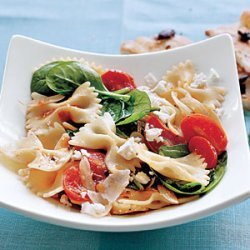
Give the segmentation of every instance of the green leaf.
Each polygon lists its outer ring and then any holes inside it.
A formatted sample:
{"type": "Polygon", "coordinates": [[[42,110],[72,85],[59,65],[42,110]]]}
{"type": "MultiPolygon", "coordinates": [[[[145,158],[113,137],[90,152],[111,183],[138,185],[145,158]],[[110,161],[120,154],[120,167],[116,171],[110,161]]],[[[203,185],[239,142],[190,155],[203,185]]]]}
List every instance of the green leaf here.
{"type": "Polygon", "coordinates": [[[94,88],[101,90],[107,90],[102,83],[101,79],[98,73],[88,66],[76,61],[64,61],[66,62],[61,62],[50,69],[46,76],[46,80],[48,87],[58,94],[66,95],[70,95],[76,88],[88,80],[94,88]]]}
{"type": "Polygon", "coordinates": [[[31,86],[31,92],[36,92],[45,95],[51,95],[55,94],[55,92],[51,90],[48,86],[46,81],[46,77],[51,68],[52,68],[57,65],[60,64],[60,61],[57,61],[44,65],[34,72],[32,77],[31,86]]]}
{"type": "Polygon", "coordinates": [[[209,174],[210,178],[210,182],[208,186],[205,189],[203,193],[206,193],[212,190],[221,180],[224,175],[226,170],[227,160],[227,153],[225,150],[225,152],[221,154],[218,160],[218,162],[216,168],[212,170],[209,174]]]}
{"type": "MultiPolygon", "coordinates": [[[[160,178],[161,183],[167,188],[172,191],[179,194],[186,195],[192,195],[201,194],[203,191],[205,187],[204,186],[197,182],[186,183],[182,184],[182,182],[163,177],[164,178],[160,178]]],[[[158,177],[160,176],[158,175],[157,175],[158,177]]]]}
{"type": "Polygon", "coordinates": [[[130,95],[125,95],[119,94],[112,92],[107,91],[103,91],[96,89],[95,90],[99,95],[99,96],[102,100],[107,99],[112,99],[126,102],[130,100],[130,95]]]}
{"type": "Polygon", "coordinates": [[[134,190],[138,190],[136,191],[140,190],[144,190],[144,188],[142,184],[136,180],[134,179],[133,181],[129,183],[127,187],[133,189],[134,190]]]}
{"type": "Polygon", "coordinates": [[[168,146],[164,145],[159,148],[159,154],[165,156],[167,156],[173,158],[178,158],[183,157],[189,154],[188,146],[185,144],[178,144],[180,145],[168,146]]]}
{"type": "Polygon", "coordinates": [[[129,138],[132,132],[137,131],[137,122],[132,122],[134,123],[130,123],[128,127],[128,125],[125,125],[117,126],[116,129],[117,134],[124,138],[129,138]]]}
{"type": "Polygon", "coordinates": [[[113,91],[113,93],[120,94],[126,94],[130,92],[132,90],[128,87],[126,87],[124,88],[119,90],[113,91]]]}
{"type": "Polygon", "coordinates": [[[116,134],[121,137],[125,139],[128,139],[130,137],[124,133],[124,132],[119,129],[119,127],[117,127],[116,130],[116,134]]]}
{"type": "Polygon", "coordinates": [[[65,129],[67,130],[65,130],[67,134],[71,137],[73,137],[75,133],[79,132],[79,129],[72,131],[74,130],[65,129]]]}
{"type": "Polygon", "coordinates": [[[102,114],[106,113],[104,112],[109,112],[115,122],[119,121],[119,120],[124,118],[130,115],[131,113],[127,110],[125,108],[125,103],[121,101],[106,99],[108,100],[103,101],[102,104],[102,114]]]}
{"type": "Polygon", "coordinates": [[[130,116],[124,120],[117,123],[117,125],[123,125],[131,123],[136,121],[142,118],[150,112],[151,108],[151,104],[150,100],[148,96],[145,92],[135,89],[129,93],[130,97],[130,104],[129,104],[132,108],[132,112],[131,116],[130,116]]]}
{"type": "Polygon", "coordinates": [[[136,186],[137,186],[139,190],[144,190],[144,188],[142,184],[136,180],[134,179],[133,181],[136,186]]]}
{"type": "Polygon", "coordinates": [[[161,175],[152,170],[159,179],[164,186],[170,190],[171,190],[176,193],[184,195],[199,195],[204,194],[212,190],[221,180],[226,170],[227,160],[227,153],[226,151],[220,155],[216,168],[210,171],[209,175],[210,179],[210,182],[206,187],[201,185],[201,184],[196,182],[186,183],[168,178],[161,175]]]}

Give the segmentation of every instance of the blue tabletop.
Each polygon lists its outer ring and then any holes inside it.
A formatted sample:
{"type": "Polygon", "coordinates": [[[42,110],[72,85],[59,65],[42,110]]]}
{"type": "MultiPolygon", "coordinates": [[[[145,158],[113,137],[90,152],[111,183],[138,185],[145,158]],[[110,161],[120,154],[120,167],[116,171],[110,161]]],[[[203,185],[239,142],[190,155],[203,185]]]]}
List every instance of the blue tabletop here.
{"type": "MultiPolygon", "coordinates": [[[[169,27],[187,36],[194,41],[205,39],[204,30],[218,25],[237,21],[242,10],[249,8],[249,0],[234,1],[230,0],[219,1],[199,0],[179,1],[173,0],[165,1],[161,0],[149,1],[136,0],[132,1],[126,0],[117,1],[113,0],[96,0],[92,1],[80,0],[56,0],[52,1],[44,0],[0,0],[0,74],[2,76],[8,43],[12,35],[17,34],[25,35],[51,43],[81,50],[106,53],[119,53],[119,46],[121,41],[134,38],[139,35],[147,35],[151,36],[163,29],[169,27]]],[[[250,199],[209,217],[187,224],[164,229],[145,232],[129,233],[104,233],[75,230],[38,222],[13,213],[4,209],[0,209],[0,249],[145,249],[250,249],[250,199]]],[[[246,117],[248,126],[250,124],[250,118],[246,117]]]]}

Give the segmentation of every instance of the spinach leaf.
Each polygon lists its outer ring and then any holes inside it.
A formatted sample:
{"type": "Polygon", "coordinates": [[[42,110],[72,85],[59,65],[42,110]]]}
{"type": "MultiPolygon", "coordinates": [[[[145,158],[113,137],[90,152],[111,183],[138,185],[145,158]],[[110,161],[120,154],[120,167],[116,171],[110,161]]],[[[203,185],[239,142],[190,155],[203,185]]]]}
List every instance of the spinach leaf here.
{"type": "Polygon", "coordinates": [[[184,183],[180,181],[173,180],[169,178],[164,177],[160,177],[158,176],[160,175],[156,174],[160,179],[161,183],[167,188],[172,191],[179,194],[188,195],[192,195],[201,194],[203,191],[205,187],[199,183],[198,182],[184,183]]]}
{"type": "Polygon", "coordinates": [[[79,132],[79,129],[72,131],[74,130],[66,129],[66,133],[71,137],[72,137],[76,134],[75,133],[79,132]]]}
{"type": "Polygon", "coordinates": [[[114,91],[113,92],[113,93],[120,94],[126,94],[130,92],[130,88],[129,87],[125,87],[125,88],[114,91]]]}
{"type": "Polygon", "coordinates": [[[130,137],[124,133],[124,132],[119,129],[119,127],[117,127],[116,130],[116,135],[117,135],[125,139],[128,139],[130,137]]]}
{"type": "Polygon", "coordinates": [[[51,95],[55,94],[55,92],[51,90],[48,86],[46,81],[46,77],[49,71],[55,66],[61,63],[59,62],[61,61],[57,61],[44,65],[34,72],[32,77],[31,86],[31,92],[36,92],[45,95],[51,95]]]}
{"type": "Polygon", "coordinates": [[[115,122],[119,121],[121,119],[125,118],[131,114],[131,112],[125,108],[125,103],[121,101],[116,100],[112,100],[108,99],[102,102],[103,107],[102,108],[102,114],[106,113],[104,112],[109,112],[115,122]]]}
{"type": "Polygon", "coordinates": [[[129,117],[124,120],[117,123],[117,125],[123,125],[131,123],[136,121],[140,119],[149,113],[151,109],[151,104],[150,100],[148,96],[145,92],[135,89],[129,93],[130,97],[129,104],[132,108],[132,113],[129,117]]]}
{"type": "Polygon", "coordinates": [[[218,162],[216,168],[211,171],[210,171],[209,175],[210,179],[210,183],[209,184],[205,189],[204,193],[206,193],[212,190],[221,180],[224,175],[226,170],[227,160],[227,153],[225,150],[225,152],[221,154],[218,160],[218,162]]]}
{"type": "Polygon", "coordinates": [[[218,162],[216,168],[210,171],[209,175],[210,179],[210,182],[206,187],[201,185],[201,184],[196,182],[186,183],[183,184],[183,182],[174,180],[163,176],[157,173],[153,170],[152,170],[159,179],[164,186],[169,189],[176,193],[184,195],[197,195],[204,194],[210,191],[219,183],[223,176],[225,172],[227,163],[227,152],[225,151],[226,152],[222,153],[218,159],[218,162]]]}
{"type": "Polygon", "coordinates": [[[116,127],[116,131],[118,135],[121,135],[121,137],[129,138],[132,132],[137,131],[137,122],[134,122],[130,124],[129,123],[129,127],[128,125],[124,125],[118,126],[116,127]]]}
{"type": "Polygon", "coordinates": [[[103,100],[108,99],[112,99],[126,102],[129,101],[130,97],[129,95],[118,94],[113,92],[106,91],[102,91],[97,89],[94,90],[99,94],[99,97],[103,100]]]}
{"type": "Polygon", "coordinates": [[[58,94],[66,95],[70,95],[76,88],[88,80],[91,84],[91,85],[97,89],[106,91],[105,87],[102,83],[101,79],[98,73],[88,66],[76,61],[64,61],[66,62],[61,62],[50,69],[46,76],[46,80],[48,87],[58,94]]]}
{"type": "Polygon", "coordinates": [[[189,154],[190,153],[186,144],[181,144],[177,145],[171,146],[166,146],[164,145],[159,148],[159,154],[165,156],[171,157],[172,158],[176,158],[183,157],[189,154]]]}

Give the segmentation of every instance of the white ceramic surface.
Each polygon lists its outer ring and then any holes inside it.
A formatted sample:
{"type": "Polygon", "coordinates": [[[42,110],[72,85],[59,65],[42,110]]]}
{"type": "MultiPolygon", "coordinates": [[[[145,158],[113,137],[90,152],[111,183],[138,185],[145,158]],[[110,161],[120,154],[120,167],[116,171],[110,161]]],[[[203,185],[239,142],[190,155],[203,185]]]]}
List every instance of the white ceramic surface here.
{"type": "Polygon", "coordinates": [[[0,205],[4,207],[33,218],[51,223],[80,229],[102,231],[133,231],[146,230],[176,225],[207,216],[238,202],[250,197],[250,174],[249,153],[241,103],[232,42],[229,36],[222,35],[194,44],[173,50],[141,55],[122,56],[118,55],[106,55],[83,52],[59,47],[21,36],[14,36],[10,43],[3,80],[0,104],[0,146],[4,145],[24,135],[25,105],[30,100],[30,83],[33,69],[49,60],[64,57],[82,57],[88,61],[93,62],[106,68],[114,68],[126,71],[135,77],[136,83],[140,83],[145,75],[150,72],[159,77],[172,66],[188,59],[192,60],[198,71],[208,73],[212,66],[221,76],[220,84],[226,88],[228,92],[223,106],[225,113],[223,119],[223,123],[229,139],[228,150],[228,164],[225,176],[214,190],[198,200],[183,205],[168,207],[160,210],[132,216],[110,216],[103,218],[93,218],[65,208],[38,197],[31,193],[21,181],[17,175],[4,166],[0,165],[0,205]]]}

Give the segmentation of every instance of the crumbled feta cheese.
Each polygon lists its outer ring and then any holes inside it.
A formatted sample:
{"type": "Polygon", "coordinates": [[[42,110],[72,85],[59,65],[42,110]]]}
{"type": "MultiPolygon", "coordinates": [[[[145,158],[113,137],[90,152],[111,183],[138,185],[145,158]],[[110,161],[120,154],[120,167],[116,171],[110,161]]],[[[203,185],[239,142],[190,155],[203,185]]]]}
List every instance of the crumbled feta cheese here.
{"type": "Polygon", "coordinates": [[[134,179],[135,177],[135,181],[136,180],[142,184],[147,184],[150,180],[150,178],[143,172],[139,172],[135,175],[134,179]]]}
{"type": "Polygon", "coordinates": [[[148,73],[144,78],[144,84],[149,87],[151,88],[154,87],[157,82],[157,78],[151,73],[148,73]]]}
{"type": "Polygon", "coordinates": [[[170,118],[171,113],[169,111],[169,107],[165,106],[161,106],[160,111],[155,111],[154,114],[156,114],[162,122],[166,124],[170,118]]]}
{"type": "Polygon", "coordinates": [[[167,82],[163,80],[162,80],[158,82],[156,86],[152,89],[152,91],[159,95],[160,95],[172,89],[170,88],[173,88],[173,84],[171,82],[167,82]]]}
{"type": "Polygon", "coordinates": [[[80,151],[83,157],[84,156],[89,157],[90,155],[91,154],[86,151],[88,150],[82,149],[80,151]]]}
{"type": "Polygon", "coordinates": [[[222,117],[224,113],[224,110],[222,108],[218,108],[214,110],[218,117],[222,117]]]}
{"type": "Polygon", "coordinates": [[[60,198],[60,203],[62,203],[64,205],[69,207],[73,205],[70,203],[68,198],[67,195],[63,194],[60,198]]]}
{"type": "Polygon", "coordinates": [[[203,73],[198,73],[200,74],[195,74],[194,79],[194,80],[190,85],[191,88],[204,88],[202,87],[206,86],[206,82],[207,78],[205,74],[203,73]]]}
{"type": "Polygon", "coordinates": [[[82,156],[81,152],[77,150],[74,150],[74,151],[71,157],[72,160],[81,160],[82,156]]]}
{"type": "Polygon", "coordinates": [[[124,158],[127,160],[130,160],[136,157],[136,150],[135,145],[136,147],[134,137],[132,137],[130,138],[121,146],[119,148],[117,152],[119,154],[124,158]]]}
{"type": "Polygon", "coordinates": [[[140,143],[142,140],[142,138],[138,137],[134,137],[134,140],[136,143],[140,143]]]}
{"type": "Polygon", "coordinates": [[[86,198],[85,197],[87,193],[86,191],[82,192],[81,193],[82,198],[86,198]]]}
{"type": "Polygon", "coordinates": [[[163,141],[163,137],[161,137],[161,134],[163,130],[158,128],[149,128],[148,125],[147,127],[148,123],[145,128],[145,132],[147,141],[154,141],[159,142],[163,141]]]}
{"type": "Polygon", "coordinates": [[[169,104],[165,99],[160,97],[155,93],[147,87],[145,86],[141,86],[139,87],[138,88],[138,89],[147,93],[151,102],[151,106],[157,108],[161,108],[159,107],[165,105],[169,105],[169,104]]]}
{"type": "Polygon", "coordinates": [[[220,77],[217,71],[216,71],[212,68],[211,67],[209,74],[207,78],[207,83],[210,85],[217,84],[219,79],[220,79],[220,77]]]}
{"type": "Polygon", "coordinates": [[[104,212],[105,214],[106,208],[103,204],[99,203],[94,203],[84,202],[82,203],[81,212],[84,213],[94,216],[103,216],[104,212]]]}

